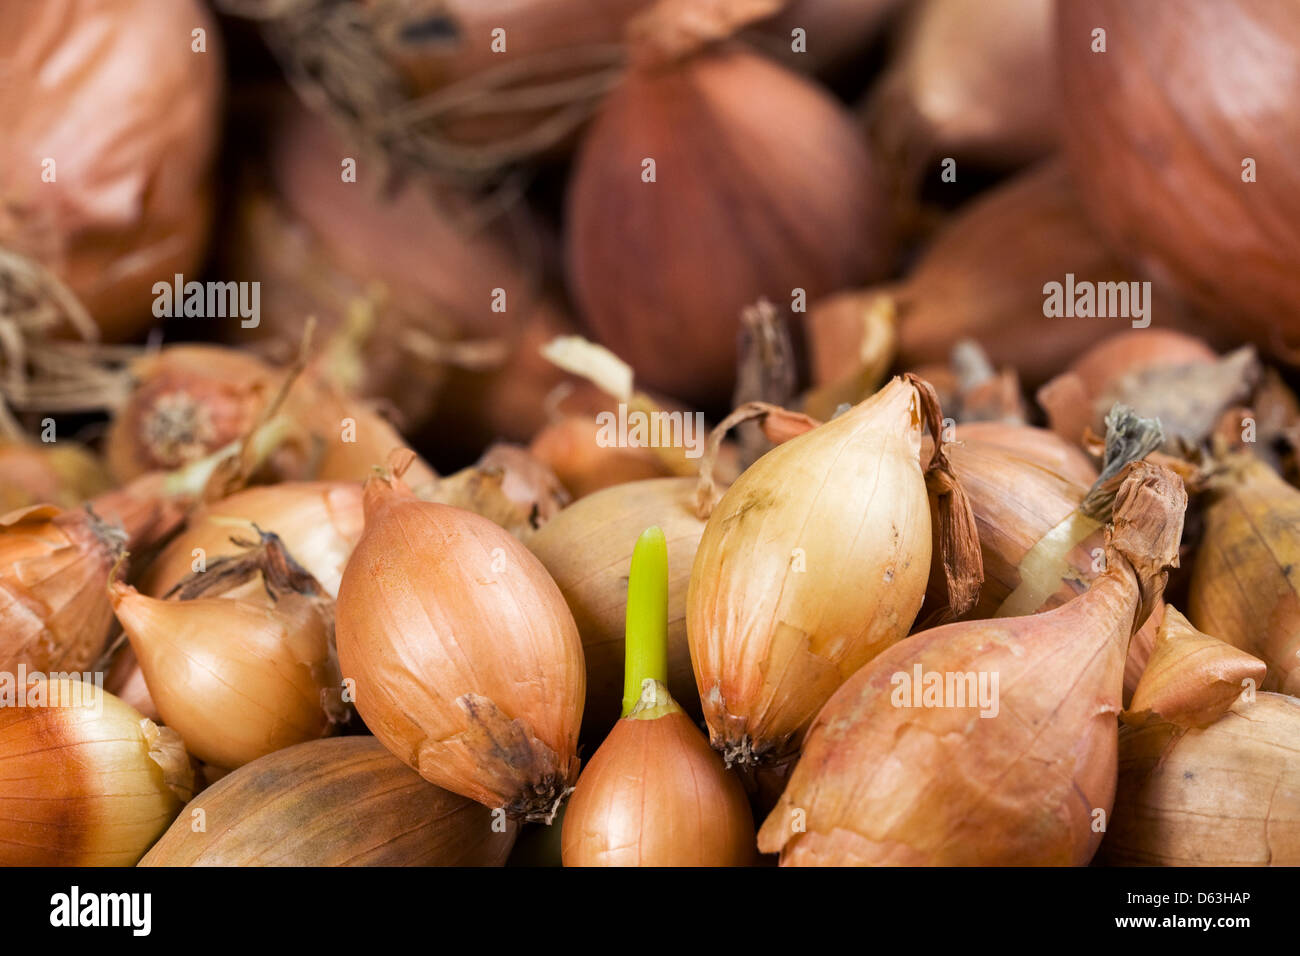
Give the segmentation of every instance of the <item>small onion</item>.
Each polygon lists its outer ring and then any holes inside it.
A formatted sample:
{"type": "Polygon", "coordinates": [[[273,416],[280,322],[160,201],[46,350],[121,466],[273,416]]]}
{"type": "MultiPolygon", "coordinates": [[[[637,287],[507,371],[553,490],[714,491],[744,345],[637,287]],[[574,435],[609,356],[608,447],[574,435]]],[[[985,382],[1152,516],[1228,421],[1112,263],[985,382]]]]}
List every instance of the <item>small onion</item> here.
{"type": "Polygon", "coordinates": [[[797,287],[813,298],[881,275],[888,265],[883,209],[866,148],[836,102],[814,84],[749,52],[711,52],[662,69],[633,70],[607,100],[583,143],[569,189],[566,261],[570,286],[585,319],[603,343],[631,363],[643,387],[702,404],[728,395],[733,385],[737,333],[742,309],[761,297],[788,302],[797,287]],[[655,161],[655,182],[643,181],[645,160],[655,161]]]}
{"type": "Polygon", "coordinates": [[[6,130],[0,148],[0,244],[23,251],[55,269],[111,340],[129,337],[152,324],[153,283],[195,273],[202,263],[211,213],[210,165],[216,141],[222,58],[217,27],[206,5],[198,0],[175,0],[161,5],[147,0],[51,0],[7,5],[4,35],[0,42],[0,126],[6,130]],[[194,30],[203,30],[206,51],[192,50],[194,30]]]}
{"type": "Polygon", "coordinates": [[[0,866],[132,866],[173,820],[193,791],[193,771],[176,732],[157,726],[112,695],[86,683],[66,679],[34,682],[27,687],[27,706],[0,706],[0,866]],[[43,696],[41,704],[32,702],[37,683],[43,696]]]}
{"type": "Polygon", "coordinates": [[[140,866],[500,866],[510,851],[518,828],[511,822],[496,827],[489,809],[428,784],[371,737],[347,737],[303,743],[268,755],[225,776],[197,796],[141,862],[140,866]],[[203,827],[196,829],[200,811],[203,827]]]}
{"type": "Polygon", "coordinates": [[[343,575],[336,612],[338,647],[344,680],[355,689],[355,705],[370,730],[394,753],[431,782],[520,819],[550,821],[578,771],[576,748],[585,688],[581,639],[562,595],[540,562],[517,540],[491,521],[458,508],[416,500],[396,477],[374,477],[366,484],[365,529],[343,575]]]}

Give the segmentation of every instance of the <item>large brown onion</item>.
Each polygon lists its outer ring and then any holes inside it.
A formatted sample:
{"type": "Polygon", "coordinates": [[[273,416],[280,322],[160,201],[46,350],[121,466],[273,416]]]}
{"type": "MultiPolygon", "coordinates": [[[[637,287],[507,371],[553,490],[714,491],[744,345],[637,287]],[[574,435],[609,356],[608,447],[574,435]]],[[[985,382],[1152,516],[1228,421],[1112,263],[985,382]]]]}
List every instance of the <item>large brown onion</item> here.
{"type": "Polygon", "coordinates": [[[807,80],[750,53],[735,50],[698,56],[668,67],[634,71],[611,96],[585,139],[570,185],[566,258],[570,286],[583,314],[601,340],[635,368],[640,386],[692,401],[716,400],[731,393],[741,310],[763,296],[788,304],[796,287],[812,298],[880,275],[887,266],[881,200],[867,151],[846,115],[825,92],[807,80]],[[654,160],[656,182],[642,181],[645,160],[654,160]]]}
{"type": "Polygon", "coordinates": [[[1180,3],[1133,3],[1126,0],[1066,0],[1057,4],[1057,57],[1064,90],[1064,139],[1086,212],[1116,249],[1152,279],[1164,282],[1204,306],[1233,332],[1244,321],[1261,345],[1292,354],[1300,338],[1300,172],[1293,158],[1300,149],[1300,117],[1295,100],[1296,78],[1300,71],[1300,6],[1274,0],[1190,0],[1180,3]],[[1105,30],[1106,52],[1093,52],[1096,30],[1105,30]],[[1254,163],[1257,181],[1243,181],[1247,159],[1254,163]]]}
{"type": "Polygon", "coordinates": [[[194,0],[48,0],[7,5],[0,45],[0,244],[16,248],[52,267],[79,298],[109,339],[127,338],[152,324],[153,283],[198,271],[205,250],[211,207],[209,172],[216,136],[222,54],[216,25],[205,4],[194,0]],[[192,30],[205,31],[206,53],[192,50],[192,30]],[[46,160],[53,160],[54,181],[45,181],[46,160]]]}

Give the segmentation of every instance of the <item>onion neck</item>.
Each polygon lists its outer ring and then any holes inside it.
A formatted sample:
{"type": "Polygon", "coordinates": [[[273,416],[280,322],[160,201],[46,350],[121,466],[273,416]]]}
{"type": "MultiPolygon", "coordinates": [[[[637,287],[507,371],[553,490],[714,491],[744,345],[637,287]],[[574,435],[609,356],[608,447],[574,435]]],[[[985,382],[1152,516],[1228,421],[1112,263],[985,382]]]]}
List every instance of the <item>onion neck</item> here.
{"type": "Polygon", "coordinates": [[[653,719],[668,712],[663,707],[677,708],[667,690],[667,644],[668,565],[666,539],[661,527],[653,526],[642,533],[634,548],[629,575],[625,633],[625,679],[622,716],[640,719],[653,719]]]}

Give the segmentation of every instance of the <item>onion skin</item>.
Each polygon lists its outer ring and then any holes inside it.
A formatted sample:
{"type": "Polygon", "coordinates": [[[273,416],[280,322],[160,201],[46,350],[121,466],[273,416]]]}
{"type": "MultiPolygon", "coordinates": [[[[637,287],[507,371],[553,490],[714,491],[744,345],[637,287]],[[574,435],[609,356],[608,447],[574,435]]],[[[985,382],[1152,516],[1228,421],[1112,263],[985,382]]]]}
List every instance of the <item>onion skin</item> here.
{"type": "Polygon", "coordinates": [[[1286,483],[1261,461],[1245,454],[1232,459],[1226,479],[1211,488],[1201,542],[1196,555],[1189,589],[1188,617],[1196,628],[1260,658],[1269,668],[1261,689],[1300,696],[1300,607],[1295,576],[1300,566],[1300,491],[1286,483]]]}
{"type": "Polygon", "coordinates": [[[919,460],[923,419],[916,387],[897,378],[877,394],[840,417],[776,447],[743,473],[720,500],[707,523],[695,560],[687,597],[688,633],[696,679],[712,743],[730,763],[765,763],[785,759],[833,691],[872,657],[907,634],[923,600],[931,559],[930,508],[919,460]],[[793,567],[800,553],[805,570],[793,567]],[[863,473],[874,475],[864,488],[863,473]]]}
{"type": "Polygon", "coordinates": [[[569,188],[566,260],[570,287],[583,315],[600,340],[634,367],[639,385],[703,405],[731,394],[741,310],[761,297],[788,303],[794,288],[803,288],[810,299],[880,276],[888,266],[883,211],[867,150],[836,103],[812,83],[749,52],[719,52],[694,58],[663,71],[635,71],[609,96],[583,144],[569,188]],[[657,183],[641,182],[642,160],[655,159],[657,183]]]}
{"type": "Polygon", "coordinates": [[[338,671],[329,637],[328,622],[314,602],[295,593],[280,593],[272,601],[259,581],[228,596],[164,601],[151,598],[118,581],[110,586],[114,612],[130,640],[152,698],[165,723],[183,736],[187,749],[203,762],[230,770],[285,747],[333,733],[339,712],[329,708],[327,694],[339,690],[338,671]]]}
{"type": "Polygon", "coordinates": [[[1164,585],[1166,569],[1176,561],[1186,495],[1174,473],[1138,462],[1120,487],[1109,567],[1088,592],[1054,611],[1022,617],[958,623],[922,632],[884,652],[845,683],[819,714],[782,798],[759,832],[759,848],[765,852],[781,852],[782,865],[1084,865],[1092,858],[1103,836],[1093,825],[1097,809],[1109,816],[1116,780],[1117,724],[1126,646],[1164,585]],[[905,707],[895,702],[895,673],[911,675],[918,666],[924,674],[999,674],[998,713],[984,718],[969,706],[905,707]]]}
{"type": "Polygon", "coordinates": [[[363,736],[314,741],[277,751],[230,773],[201,793],[141,861],[140,866],[502,866],[515,840],[517,826],[507,822],[503,832],[497,832],[489,809],[429,784],[372,738],[363,736]],[[193,832],[193,813],[203,809],[206,832],[193,832]]]}
{"type": "Polygon", "coordinates": [[[549,821],[578,769],[576,750],[585,686],[581,639],[562,595],[540,562],[512,536],[488,520],[459,509],[412,499],[395,479],[372,478],[366,489],[366,529],[345,570],[336,610],[336,635],[344,680],[355,682],[356,707],[376,738],[429,781],[493,808],[504,807],[512,818],[549,821]]]}
{"type": "Polygon", "coordinates": [[[1230,4],[1201,0],[1173,5],[1129,3],[1118,0],[1069,1],[1057,6],[1057,59],[1063,84],[1064,144],[1086,211],[1115,249],[1152,279],[1165,282],[1239,334],[1243,322],[1263,347],[1288,353],[1300,338],[1300,228],[1300,176],[1293,159],[1300,146],[1300,126],[1292,93],[1300,61],[1300,12],[1293,4],[1248,0],[1230,4]],[[1091,32],[1106,29],[1107,53],[1093,54],[1091,32]],[[1242,182],[1244,158],[1258,163],[1258,183],[1242,182]]]}
{"type": "Polygon", "coordinates": [[[86,511],[64,511],[47,505],[21,509],[0,518],[0,671],[15,673],[21,663],[30,671],[86,671],[94,663],[108,637],[113,615],[103,588],[119,552],[86,511]]]}
{"type": "MultiPolygon", "coordinates": [[[[957,214],[900,285],[879,290],[895,296],[900,320],[900,364],[905,367],[947,362],[954,342],[970,337],[982,347],[995,367],[1013,366],[1027,386],[1035,387],[1061,371],[1098,340],[1100,319],[1047,318],[1043,314],[1043,284],[1064,281],[1067,273],[1074,273],[1080,281],[1132,281],[1138,277],[1116,260],[1087,223],[1085,213],[1061,162],[1049,162],[1023,173],[979,198],[957,214]]],[[[1157,293],[1151,307],[1153,324],[1187,326],[1192,323],[1157,293]]]]}
{"type": "Polygon", "coordinates": [[[561,590],[582,636],[587,686],[583,731],[599,740],[617,721],[624,676],[623,644],[626,607],[627,575],[633,548],[642,530],[656,523],[665,533],[668,553],[668,689],[693,720],[701,715],[686,633],[686,593],[695,556],[706,523],[695,515],[695,478],[660,478],[626,483],[594,493],[564,509],[527,541],[529,549],[539,558],[561,590]]]}
{"type": "Polygon", "coordinates": [[[0,707],[0,866],[132,866],[172,821],[192,792],[193,772],[174,732],[158,727],[112,695],[93,689],[93,685],[61,680],[52,682],[63,700],[73,693],[96,693],[102,700],[102,713],[86,706],[0,707]]]}
{"type": "Polygon", "coordinates": [[[956,428],[956,442],[964,444],[969,441],[1002,449],[1027,462],[1035,464],[1073,482],[1090,487],[1098,478],[1098,470],[1092,459],[1077,446],[1044,429],[1033,426],[992,421],[961,423],[956,428]]]}
{"type": "Polygon", "coordinates": [[[755,862],[754,829],[751,811],[739,778],[729,773],[696,726],[670,699],[670,711],[650,719],[636,714],[619,720],[585,768],[565,813],[562,838],[562,860],[565,867],[608,866],[745,866],[755,862]]]}
{"type": "Polygon", "coordinates": [[[0,118],[5,135],[0,145],[0,191],[9,209],[0,211],[0,244],[26,252],[51,267],[67,283],[110,340],[127,338],[152,325],[153,283],[177,274],[195,274],[203,259],[211,213],[210,168],[216,141],[222,58],[218,28],[205,3],[185,0],[160,5],[143,0],[51,0],[8,5],[0,62],[6,64],[0,118]],[[191,29],[206,31],[206,53],[191,52],[191,29]],[[44,159],[56,160],[55,182],[42,182],[44,159]]]}
{"type": "Polygon", "coordinates": [[[603,447],[597,440],[603,428],[595,418],[583,415],[566,415],[558,421],[545,426],[533,439],[528,449],[538,460],[547,464],[574,498],[579,499],[604,489],[628,483],[666,477],[669,470],[667,465],[654,449],[637,447],[603,447]]]}
{"type": "Polygon", "coordinates": [[[1300,703],[1294,697],[1260,692],[1253,702],[1240,701],[1208,728],[1185,730],[1164,720],[1120,730],[1119,781],[1114,810],[1100,854],[1101,863],[1130,866],[1300,866],[1300,758],[1295,745],[1300,736],[1300,703]]]}
{"type": "Polygon", "coordinates": [[[236,555],[246,550],[230,538],[255,539],[254,525],[281,538],[287,551],[317,580],[326,593],[335,598],[345,565],[363,530],[364,517],[361,485],[348,482],[284,482],[273,485],[252,487],[202,507],[190,518],[184,531],[169,544],[147,568],[139,585],[142,593],[162,599],[195,570],[195,549],[203,550],[205,566],[220,557],[236,555]]]}

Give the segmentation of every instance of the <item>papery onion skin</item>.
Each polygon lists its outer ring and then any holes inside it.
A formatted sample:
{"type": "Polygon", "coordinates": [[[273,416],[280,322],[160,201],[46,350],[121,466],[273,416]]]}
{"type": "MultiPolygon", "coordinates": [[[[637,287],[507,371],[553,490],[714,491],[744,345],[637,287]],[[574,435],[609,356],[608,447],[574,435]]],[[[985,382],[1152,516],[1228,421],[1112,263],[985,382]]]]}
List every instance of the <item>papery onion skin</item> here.
{"type": "Polygon", "coordinates": [[[696,679],[713,746],[730,762],[765,763],[786,758],[817,712],[839,685],[872,657],[907,634],[924,596],[931,558],[931,521],[925,481],[920,466],[922,414],[916,388],[897,378],[878,393],[845,414],[773,449],[741,475],[714,509],[699,546],[688,591],[686,623],[696,679]]]}
{"type": "Polygon", "coordinates": [[[640,386],[702,404],[731,394],[741,310],[763,296],[786,303],[798,287],[811,299],[882,275],[888,264],[883,207],[866,147],[836,103],[808,81],[753,54],[733,51],[702,55],[663,71],[635,71],[610,95],[584,141],[569,188],[566,264],[573,297],[600,341],[634,365],[640,386]],[[644,159],[656,161],[656,182],[642,182],[644,159]]]}
{"type": "Polygon", "coordinates": [[[130,586],[117,581],[110,587],[114,610],[135,651],[153,701],[165,723],[183,737],[187,749],[203,762],[231,770],[280,749],[334,732],[335,722],[327,709],[328,693],[341,691],[326,621],[313,602],[291,592],[269,598],[258,581],[237,596],[162,601],[142,595],[130,586]]]}
{"type": "Polygon", "coordinates": [[[152,325],[153,283],[196,272],[203,258],[211,212],[210,170],[216,139],[222,80],[220,36],[206,5],[195,0],[178,0],[161,5],[143,0],[50,0],[8,5],[4,39],[0,41],[0,126],[6,131],[0,149],[0,243],[21,250],[53,268],[86,307],[108,339],[123,340],[152,325]],[[207,52],[193,52],[191,30],[203,29],[207,52]],[[54,181],[44,181],[46,159],[55,160],[54,181]]]}
{"type": "Polygon", "coordinates": [[[576,749],[585,685],[581,639],[563,597],[541,563],[510,534],[486,519],[450,506],[416,501],[386,478],[373,478],[366,488],[366,529],[344,573],[336,610],[337,643],[344,680],[353,682],[357,709],[369,728],[390,750],[435,784],[522,819],[548,820],[579,769],[576,749]]]}
{"type": "Polygon", "coordinates": [[[3,622],[0,632],[0,671],[15,673],[20,664],[37,671],[86,671],[96,659],[108,637],[113,614],[103,589],[121,548],[86,510],[62,510],[44,505],[19,510],[0,517],[0,612],[3,622]]]}
{"type": "Polygon", "coordinates": [[[273,485],[251,487],[203,507],[190,517],[186,527],[148,566],[139,585],[141,592],[160,599],[196,570],[194,550],[202,551],[203,567],[221,557],[235,555],[246,549],[230,539],[257,540],[254,525],[281,538],[287,551],[319,582],[326,593],[335,598],[345,565],[362,532],[364,521],[361,484],[348,482],[283,482],[273,485]]]}
{"type": "Polygon", "coordinates": [[[954,441],[964,443],[969,440],[1003,449],[1028,462],[1032,462],[1065,478],[1087,487],[1097,480],[1098,470],[1092,459],[1076,445],[1066,441],[1048,430],[1027,425],[990,421],[961,423],[956,428],[954,441]]]}
{"type": "Polygon", "coordinates": [[[695,478],[660,478],[626,483],[594,493],[564,509],[526,542],[557,583],[572,612],[583,641],[587,692],[582,735],[599,741],[619,717],[617,707],[624,681],[624,636],[628,566],[637,537],[644,528],[657,524],[664,531],[668,552],[668,688],[675,701],[695,720],[701,715],[686,633],[686,593],[696,552],[706,523],[695,515],[695,478]]]}
{"type": "Polygon", "coordinates": [[[1275,351],[1292,351],[1300,337],[1300,227],[1300,177],[1293,159],[1300,146],[1300,123],[1291,94],[1300,64],[1300,12],[1293,4],[1248,0],[1230,4],[1201,0],[1169,5],[1104,0],[1066,1],[1057,4],[1057,60],[1063,85],[1064,146],[1087,213],[1115,249],[1152,279],[1166,283],[1201,306],[1234,333],[1244,322],[1260,344],[1275,351]],[[1106,30],[1106,53],[1092,52],[1096,29],[1106,30]],[[1243,181],[1245,159],[1257,163],[1258,182],[1243,181]]]}
{"type": "Polygon", "coordinates": [[[620,718],[586,766],[564,815],[562,850],[563,866],[745,866],[756,860],[752,814],[739,778],[727,771],[698,728],[676,705],[670,712],[652,719],[620,718]]]}
{"type": "Polygon", "coordinates": [[[1054,611],[1022,617],[958,623],[923,632],[881,654],[844,684],[819,714],[781,801],[760,829],[759,846],[765,852],[781,852],[783,865],[1084,865],[1092,858],[1103,835],[1093,822],[1110,812],[1116,779],[1117,725],[1126,645],[1164,584],[1165,570],[1176,561],[1186,495],[1176,474],[1137,462],[1120,488],[1108,568],[1088,592],[1054,611]],[[998,674],[998,694],[982,705],[914,706],[900,706],[898,673],[913,676],[919,667],[922,674],[970,674],[989,683],[998,674]]]}
{"type": "Polygon", "coordinates": [[[1262,689],[1300,696],[1300,600],[1296,576],[1300,571],[1300,492],[1277,475],[1263,461],[1241,454],[1231,462],[1225,479],[1210,491],[1202,538],[1194,562],[1188,597],[1188,617],[1196,628],[1263,659],[1269,670],[1262,689]]]}
{"type": "Polygon", "coordinates": [[[501,866],[514,843],[518,827],[510,822],[494,827],[491,810],[427,783],[370,736],[318,740],[280,750],[228,774],[199,795],[142,860],[140,866],[501,866]],[[192,816],[201,808],[206,830],[195,832],[192,816]]]}
{"type": "Polygon", "coordinates": [[[47,684],[47,702],[56,694],[71,706],[0,706],[0,866],[126,866],[133,865],[173,820],[192,791],[193,773],[173,731],[157,727],[114,696],[77,681],[59,680],[47,684]],[[80,704],[97,699],[102,709],[80,704]]]}
{"type": "Polygon", "coordinates": [[[1113,812],[1099,858],[1104,864],[1128,866],[1300,866],[1300,757],[1295,746],[1300,737],[1300,702],[1290,696],[1260,692],[1252,703],[1242,699],[1208,728],[1186,730],[1165,721],[1121,729],[1119,749],[1119,783],[1113,812]]]}

